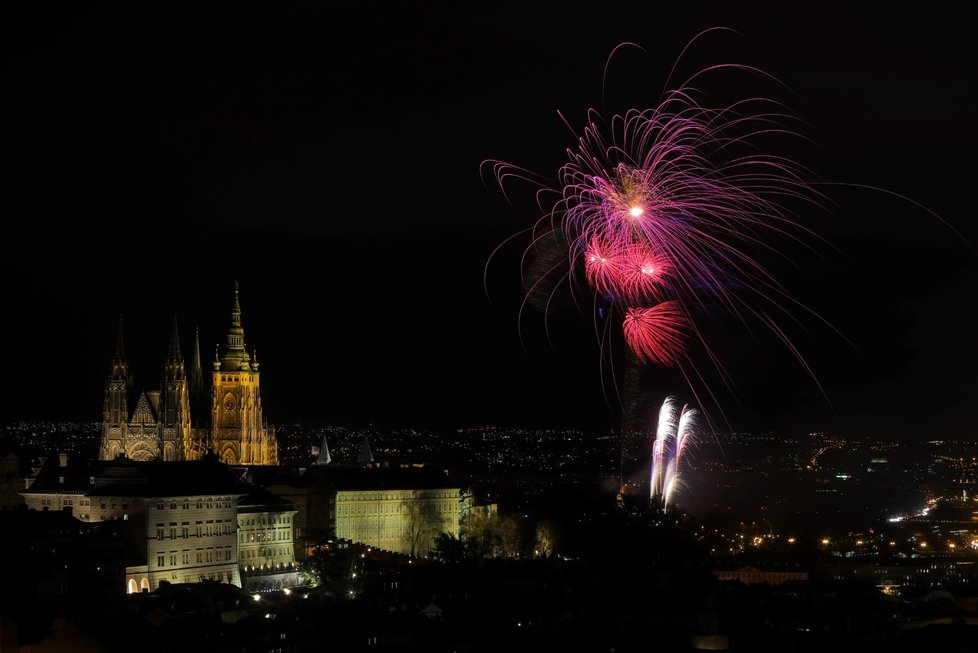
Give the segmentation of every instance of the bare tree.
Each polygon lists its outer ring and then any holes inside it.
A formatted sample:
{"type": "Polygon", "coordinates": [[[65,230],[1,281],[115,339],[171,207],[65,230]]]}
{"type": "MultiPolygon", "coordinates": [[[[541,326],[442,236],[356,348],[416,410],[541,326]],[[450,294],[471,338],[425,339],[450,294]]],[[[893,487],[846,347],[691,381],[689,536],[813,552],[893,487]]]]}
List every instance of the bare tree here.
{"type": "Polygon", "coordinates": [[[424,553],[431,549],[435,537],[444,530],[444,519],[438,509],[436,501],[425,490],[415,490],[412,497],[402,502],[401,510],[405,517],[405,537],[409,545],[410,555],[414,556],[424,553]]]}

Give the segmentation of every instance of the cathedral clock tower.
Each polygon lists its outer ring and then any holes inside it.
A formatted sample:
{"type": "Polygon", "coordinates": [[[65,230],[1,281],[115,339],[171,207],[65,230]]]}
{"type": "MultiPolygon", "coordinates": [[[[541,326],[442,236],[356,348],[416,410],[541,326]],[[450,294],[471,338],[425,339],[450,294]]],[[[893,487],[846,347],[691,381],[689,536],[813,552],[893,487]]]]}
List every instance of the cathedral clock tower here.
{"type": "Polygon", "coordinates": [[[268,428],[263,419],[259,379],[259,365],[256,357],[248,353],[245,344],[237,284],[235,284],[231,321],[223,354],[216,352],[212,376],[211,446],[221,460],[233,465],[278,465],[277,444],[274,431],[268,428]]]}

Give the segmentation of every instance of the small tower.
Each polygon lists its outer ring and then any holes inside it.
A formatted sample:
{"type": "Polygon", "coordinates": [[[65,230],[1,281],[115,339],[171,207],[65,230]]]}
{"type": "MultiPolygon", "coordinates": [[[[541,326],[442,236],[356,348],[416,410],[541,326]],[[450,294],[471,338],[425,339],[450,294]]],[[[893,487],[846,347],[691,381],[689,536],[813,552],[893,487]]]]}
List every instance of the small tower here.
{"type": "Polygon", "coordinates": [[[357,463],[370,463],[374,462],[374,456],[371,449],[368,436],[369,435],[365,434],[362,441],[360,450],[357,459],[357,463]]]}
{"type": "Polygon", "coordinates": [[[326,465],[331,463],[331,458],[328,447],[325,433],[323,436],[321,445],[319,449],[319,453],[316,462],[317,465],[326,465]]]}

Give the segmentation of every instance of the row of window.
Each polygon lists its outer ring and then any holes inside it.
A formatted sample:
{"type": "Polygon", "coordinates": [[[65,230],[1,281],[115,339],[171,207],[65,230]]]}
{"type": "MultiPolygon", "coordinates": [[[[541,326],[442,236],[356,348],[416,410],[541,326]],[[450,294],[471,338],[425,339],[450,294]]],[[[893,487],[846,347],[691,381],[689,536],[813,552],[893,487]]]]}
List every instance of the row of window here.
{"type": "Polygon", "coordinates": [[[290,531],[282,529],[274,531],[263,531],[256,533],[252,532],[247,534],[242,532],[240,538],[241,543],[250,542],[281,541],[286,541],[292,539],[290,531]]]}
{"type": "Polygon", "coordinates": [[[351,501],[363,501],[396,500],[400,501],[414,499],[450,499],[459,500],[459,490],[440,490],[420,491],[416,496],[412,490],[403,491],[379,492],[374,491],[351,493],[343,492],[343,496],[340,500],[351,501]]]}
{"type": "Polygon", "coordinates": [[[260,548],[242,549],[241,554],[242,559],[247,559],[259,557],[269,557],[289,554],[291,547],[258,547],[260,548]]]}
{"type": "MultiPolygon", "coordinates": [[[[191,508],[190,507],[193,502],[197,509],[227,508],[231,508],[231,501],[227,499],[220,500],[208,499],[206,501],[200,500],[192,501],[186,499],[181,502],[172,501],[168,504],[170,509],[177,509],[178,505],[182,505],[182,509],[186,510],[191,508]]],[[[164,502],[158,502],[157,507],[158,510],[165,510],[168,505],[164,502]]]]}
{"type": "MultiPolygon", "coordinates": [[[[231,376],[221,375],[221,382],[230,382],[234,383],[244,381],[246,377],[231,376]]],[[[247,382],[253,382],[253,376],[248,374],[247,378],[247,382]]]]}
{"type": "MultiPolygon", "coordinates": [[[[226,547],[222,549],[211,549],[209,548],[205,550],[197,549],[195,553],[196,563],[224,562],[232,560],[232,552],[231,547],[226,547]]],[[[181,564],[185,565],[190,564],[191,556],[190,550],[184,550],[180,552],[172,551],[168,553],[161,553],[157,555],[157,566],[161,568],[168,566],[177,566],[178,552],[181,564]]]]}
{"type": "Polygon", "coordinates": [[[373,525],[367,522],[356,522],[339,529],[337,534],[342,537],[357,541],[384,541],[391,540],[398,541],[410,537],[410,533],[408,529],[401,527],[386,527],[378,529],[375,524],[373,525]]]}
{"type": "MultiPolygon", "coordinates": [[[[198,520],[194,525],[192,529],[187,521],[180,524],[179,535],[182,538],[211,536],[218,535],[228,535],[232,534],[232,530],[236,531],[231,520],[214,522],[209,520],[206,524],[198,520]]],[[[156,540],[164,540],[168,534],[169,539],[176,539],[178,536],[178,531],[175,523],[170,523],[168,528],[163,524],[157,522],[156,529],[156,540]]]]}
{"type": "MultiPolygon", "coordinates": [[[[407,511],[407,506],[403,503],[368,503],[350,506],[344,506],[342,505],[337,508],[337,514],[341,516],[386,514],[393,515],[402,514],[407,511]]],[[[436,511],[443,514],[451,514],[457,512],[457,505],[453,502],[441,502],[433,504],[436,511]]]]}
{"type": "Polygon", "coordinates": [[[291,515],[275,515],[270,517],[262,516],[242,519],[242,525],[247,526],[252,526],[257,525],[262,526],[266,525],[289,524],[291,523],[291,515]]]}
{"type": "MultiPolygon", "coordinates": [[[[73,507],[76,505],[80,507],[88,507],[92,505],[91,500],[83,498],[76,499],[70,498],[61,498],[61,506],[73,507]]],[[[118,504],[114,502],[109,503],[101,502],[99,507],[104,510],[108,508],[115,509],[121,508],[124,509],[129,509],[129,503],[118,504]]],[[[53,506],[57,505],[57,499],[51,498],[41,498],[41,506],[53,506]]]]}

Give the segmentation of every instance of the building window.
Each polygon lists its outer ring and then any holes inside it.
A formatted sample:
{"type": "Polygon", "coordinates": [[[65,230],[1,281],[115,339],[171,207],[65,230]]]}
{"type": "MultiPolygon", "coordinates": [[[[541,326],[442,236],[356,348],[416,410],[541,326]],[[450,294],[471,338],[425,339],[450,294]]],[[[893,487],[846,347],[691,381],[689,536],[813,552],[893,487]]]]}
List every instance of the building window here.
{"type": "Polygon", "coordinates": [[[165,566],[165,557],[163,554],[159,554],[161,555],[158,555],[158,566],[161,567],[165,566]]]}

